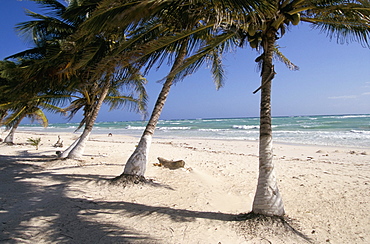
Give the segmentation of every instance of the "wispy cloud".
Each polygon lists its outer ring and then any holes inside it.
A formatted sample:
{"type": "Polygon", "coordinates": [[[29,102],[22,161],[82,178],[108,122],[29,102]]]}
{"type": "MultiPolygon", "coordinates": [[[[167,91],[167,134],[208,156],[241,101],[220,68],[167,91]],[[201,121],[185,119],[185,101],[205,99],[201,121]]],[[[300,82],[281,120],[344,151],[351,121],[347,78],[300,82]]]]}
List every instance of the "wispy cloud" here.
{"type": "Polygon", "coordinates": [[[329,97],[329,99],[354,99],[358,97],[355,95],[344,95],[346,96],[341,96],[329,97]]]}
{"type": "Polygon", "coordinates": [[[369,96],[370,94],[370,92],[364,92],[364,93],[357,95],[348,95],[338,96],[328,97],[328,99],[339,99],[343,100],[350,99],[356,99],[362,96],[369,96]]]}

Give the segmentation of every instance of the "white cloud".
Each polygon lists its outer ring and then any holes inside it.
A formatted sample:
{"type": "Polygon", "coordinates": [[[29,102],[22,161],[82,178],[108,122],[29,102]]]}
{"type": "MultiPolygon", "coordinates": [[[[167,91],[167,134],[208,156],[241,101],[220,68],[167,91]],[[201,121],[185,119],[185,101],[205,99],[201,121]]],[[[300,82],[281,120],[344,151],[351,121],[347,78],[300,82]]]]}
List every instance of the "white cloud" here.
{"type": "MultiPolygon", "coordinates": [[[[356,99],[361,97],[362,96],[369,96],[370,94],[370,92],[363,92],[363,93],[356,95],[348,95],[336,96],[328,97],[328,99],[334,99],[343,100],[356,99]]],[[[370,82],[365,82],[368,83],[370,84],[370,82]]]]}
{"type": "Polygon", "coordinates": [[[346,95],[344,96],[339,96],[333,97],[329,97],[329,99],[354,99],[358,97],[355,95],[346,95]]]}

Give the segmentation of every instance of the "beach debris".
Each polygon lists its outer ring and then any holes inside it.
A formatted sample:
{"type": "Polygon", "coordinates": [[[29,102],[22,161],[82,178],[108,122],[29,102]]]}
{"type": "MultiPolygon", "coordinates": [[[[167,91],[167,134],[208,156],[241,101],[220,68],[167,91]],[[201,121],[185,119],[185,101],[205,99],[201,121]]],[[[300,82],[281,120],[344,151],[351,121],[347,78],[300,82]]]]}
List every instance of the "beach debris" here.
{"type": "Polygon", "coordinates": [[[58,138],[57,142],[52,146],[55,147],[63,147],[63,141],[61,141],[61,139],[59,135],[58,134],[58,138]]]}
{"type": "Polygon", "coordinates": [[[185,164],[184,160],[168,160],[161,157],[158,157],[159,163],[155,163],[152,165],[157,166],[162,167],[162,166],[166,168],[172,169],[172,170],[180,168],[184,168],[185,164]]]}
{"type": "Polygon", "coordinates": [[[350,154],[359,155],[367,155],[367,152],[366,151],[360,152],[352,151],[347,152],[350,154]]]}

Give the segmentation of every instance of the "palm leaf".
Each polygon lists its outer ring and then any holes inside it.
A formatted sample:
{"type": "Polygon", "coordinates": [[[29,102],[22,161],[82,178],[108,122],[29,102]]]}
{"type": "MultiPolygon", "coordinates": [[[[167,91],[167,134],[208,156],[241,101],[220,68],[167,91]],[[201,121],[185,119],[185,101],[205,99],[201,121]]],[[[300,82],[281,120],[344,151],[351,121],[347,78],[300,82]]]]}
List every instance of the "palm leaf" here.
{"type": "Polygon", "coordinates": [[[299,67],[297,66],[293,63],[285,56],[284,56],[282,52],[280,51],[278,46],[275,46],[274,53],[275,57],[281,62],[285,64],[288,69],[295,71],[299,70],[299,67]]]}
{"type": "Polygon", "coordinates": [[[41,109],[37,108],[36,110],[29,114],[27,114],[27,118],[28,116],[31,120],[32,123],[35,119],[36,120],[45,127],[49,126],[48,125],[48,120],[45,114],[41,109]]]}
{"type": "MultiPolygon", "coordinates": [[[[226,44],[228,40],[234,38],[235,34],[231,32],[227,32],[213,38],[202,48],[195,54],[184,60],[183,64],[179,67],[168,74],[166,78],[171,77],[179,77],[179,79],[183,78],[187,75],[194,72],[206,62],[209,58],[213,60],[212,65],[212,71],[216,88],[219,89],[223,84],[224,76],[224,72],[219,58],[219,52],[218,48],[226,44]]],[[[223,49],[228,48],[224,46],[223,49]]]]}

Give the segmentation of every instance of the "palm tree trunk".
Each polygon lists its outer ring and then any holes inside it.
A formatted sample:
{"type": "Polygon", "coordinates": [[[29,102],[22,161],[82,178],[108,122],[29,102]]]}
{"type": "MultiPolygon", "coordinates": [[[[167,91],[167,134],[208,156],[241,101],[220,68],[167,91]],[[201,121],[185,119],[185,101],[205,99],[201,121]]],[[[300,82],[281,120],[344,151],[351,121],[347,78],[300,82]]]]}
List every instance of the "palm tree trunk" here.
{"type": "Polygon", "coordinates": [[[67,157],[65,158],[74,159],[80,159],[82,156],[84,152],[86,145],[87,140],[88,140],[91,133],[92,128],[87,130],[86,125],[83,132],[80,136],[76,141],[75,145],[69,152],[67,157]]]}
{"type": "Polygon", "coordinates": [[[13,144],[14,144],[14,135],[16,130],[24,117],[21,118],[20,117],[12,127],[9,133],[4,140],[4,143],[13,144]]]}
{"type": "MultiPolygon", "coordinates": [[[[173,76],[166,79],[166,80],[158,97],[152,113],[147,125],[144,131],[137,147],[128,160],[125,166],[124,171],[121,175],[133,175],[144,176],[146,169],[146,163],[147,165],[149,151],[153,135],[157,124],[167,98],[174,80],[173,76]]],[[[187,50],[186,46],[187,44],[186,40],[181,47],[173,65],[171,71],[177,69],[182,63],[186,56],[187,50]]]]}
{"type": "Polygon", "coordinates": [[[273,60],[272,62],[274,44],[276,39],[275,35],[275,31],[270,31],[266,35],[266,39],[263,43],[264,53],[262,72],[260,114],[260,127],[259,150],[259,172],[258,183],[252,209],[252,212],[269,216],[282,216],[285,214],[283,202],[278,188],[274,170],[273,158],[271,116],[271,85],[274,74],[273,60]]]}
{"type": "Polygon", "coordinates": [[[70,152],[76,145],[79,141],[81,136],[79,137],[65,150],[57,157],[61,158],[67,158],[70,152]]]}
{"type": "Polygon", "coordinates": [[[90,117],[86,119],[86,122],[83,133],[81,135],[76,141],[76,145],[72,148],[68,154],[67,158],[73,159],[77,159],[81,158],[84,152],[86,145],[87,140],[88,140],[99,112],[102,105],[109,91],[110,87],[110,82],[108,79],[105,83],[98,101],[95,107],[91,108],[93,109],[90,117]]]}

